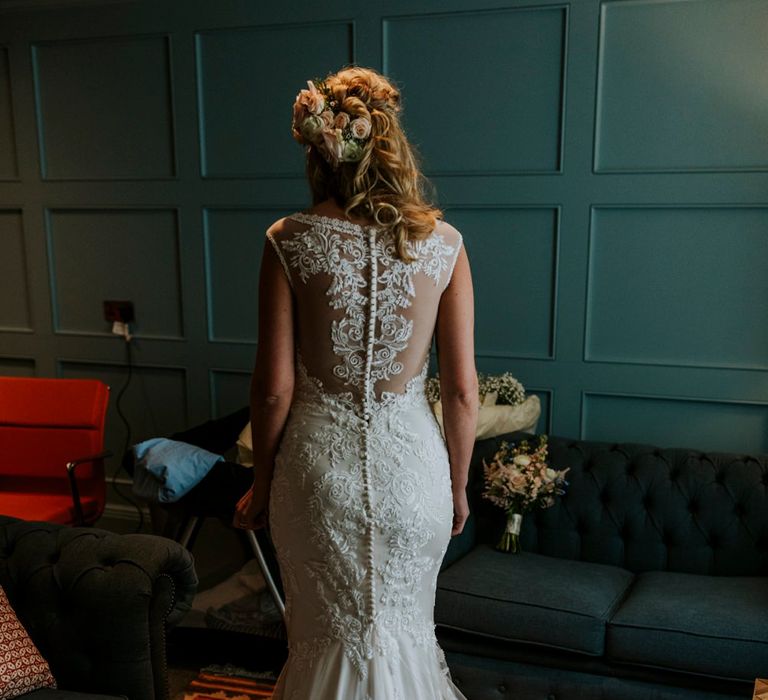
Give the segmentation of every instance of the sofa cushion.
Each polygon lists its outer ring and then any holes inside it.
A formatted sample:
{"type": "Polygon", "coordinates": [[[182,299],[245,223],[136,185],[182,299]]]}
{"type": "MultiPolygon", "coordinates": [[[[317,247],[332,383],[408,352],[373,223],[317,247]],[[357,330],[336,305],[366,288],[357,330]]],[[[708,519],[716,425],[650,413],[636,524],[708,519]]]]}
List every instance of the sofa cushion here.
{"type": "Polygon", "coordinates": [[[506,640],[533,643],[598,656],[604,653],[605,625],[632,582],[633,574],[619,567],[547,556],[524,552],[515,555],[502,553],[487,545],[478,545],[472,551],[439,575],[435,608],[435,624],[472,633],[506,640]]]}
{"type": "Polygon", "coordinates": [[[753,680],[768,670],[768,577],[721,577],[672,572],[646,572],[638,576],[630,594],[609,622],[607,629],[606,653],[612,660],[647,666],[661,667],[732,679],[753,680]]]}
{"type": "Polygon", "coordinates": [[[13,610],[4,589],[0,586],[0,699],[9,700],[30,691],[45,687],[57,687],[49,666],[13,610]]]}

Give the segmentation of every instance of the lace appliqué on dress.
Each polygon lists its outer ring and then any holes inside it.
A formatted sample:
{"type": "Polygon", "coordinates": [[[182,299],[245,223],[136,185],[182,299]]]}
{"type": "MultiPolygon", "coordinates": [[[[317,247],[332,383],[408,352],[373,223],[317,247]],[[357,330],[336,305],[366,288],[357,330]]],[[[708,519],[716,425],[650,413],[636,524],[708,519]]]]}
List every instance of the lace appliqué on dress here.
{"type": "Polygon", "coordinates": [[[331,371],[351,390],[332,392],[308,371],[300,351],[296,351],[296,378],[291,413],[281,442],[269,506],[281,508],[273,535],[286,585],[286,618],[291,631],[293,616],[306,598],[312,599],[312,620],[302,619],[293,639],[289,631],[289,659],[296,674],[309,673],[334,643],[339,645],[362,682],[367,678],[370,659],[380,657],[399,663],[402,649],[420,648],[440,662],[439,672],[448,676],[431,617],[437,573],[448,543],[452,509],[447,450],[424,391],[427,363],[405,383],[403,392],[381,391],[377,398],[372,388],[376,380],[385,380],[404,371],[398,356],[407,349],[414,325],[402,312],[415,302],[415,274],[423,274],[437,286],[454,264],[460,242],[451,247],[439,233],[408,244],[415,261],[407,264],[396,257],[393,236],[338,219],[298,213],[289,218],[311,225],[307,230],[288,235],[277,245],[283,248],[282,263],[304,284],[319,274],[328,275],[327,304],[345,315],[330,319],[329,330],[334,355],[338,360],[331,371]]]}
{"type": "MultiPolygon", "coordinates": [[[[331,337],[334,352],[341,361],[333,368],[334,376],[359,389],[363,387],[366,374],[365,358],[366,346],[365,330],[368,298],[363,292],[368,286],[365,275],[369,259],[363,227],[340,219],[299,213],[289,217],[299,222],[311,224],[313,228],[295,234],[282,244],[289,255],[288,265],[295,269],[303,283],[318,272],[330,275],[333,281],[325,292],[333,309],[345,309],[345,318],[331,323],[331,337]]],[[[408,241],[408,253],[416,259],[408,263],[398,259],[392,234],[378,236],[374,253],[382,269],[378,278],[376,318],[379,324],[379,332],[375,339],[370,377],[371,383],[400,374],[404,367],[396,358],[407,346],[413,330],[413,323],[397,311],[411,306],[415,294],[414,275],[422,273],[438,285],[443,272],[452,266],[458,247],[447,244],[442,235],[435,233],[423,240],[408,241]]]]}

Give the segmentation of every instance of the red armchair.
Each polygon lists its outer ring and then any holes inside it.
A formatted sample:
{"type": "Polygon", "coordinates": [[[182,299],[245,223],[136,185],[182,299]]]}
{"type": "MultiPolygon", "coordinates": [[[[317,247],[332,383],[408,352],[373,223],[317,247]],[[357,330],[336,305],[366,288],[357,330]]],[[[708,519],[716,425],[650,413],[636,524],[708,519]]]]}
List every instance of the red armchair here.
{"type": "Polygon", "coordinates": [[[40,520],[64,524],[91,525],[103,514],[106,497],[104,461],[111,453],[104,450],[104,428],[110,388],[101,381],[88,379],[64,379],[0,377],[0,514],[31,520],[40,520]]]}

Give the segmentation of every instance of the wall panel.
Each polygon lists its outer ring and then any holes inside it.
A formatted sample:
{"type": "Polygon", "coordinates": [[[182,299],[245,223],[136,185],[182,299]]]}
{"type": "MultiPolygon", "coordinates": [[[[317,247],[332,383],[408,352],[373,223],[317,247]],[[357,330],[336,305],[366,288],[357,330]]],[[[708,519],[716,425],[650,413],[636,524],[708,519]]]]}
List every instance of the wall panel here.
{"type": "Polygon", "coordinates": [[[348,21],[323,23],[257,27],[244,27],[196,33],[197,69],[202,167],[203,177],[267,177],[302,176],[303,170],[301,154],[290,134],[290,109],[296,94],[310,78],[323,77],[336,67],[353,61],[353,27],[348,21]],[[285,128],[274,129],[281,123],[285,128]]]}
{"type": "Polygon", "coordinates": [[[48,211],[48,244],[55,331],[66,333],[81,333],[110,336],[112,328],[104,319],[102,301],[107,300],[133,300],[136,317],[135,334],[140,337],[181,338],[183,334],[181,311],[178,224],[175,210],[138,209],[53,209],[48,211]]]}
{"type": "Polygon", "coordinates": [[[429,173],[463,175],[480,173],[557,172],[561,166],[561,134],[565,84],[564,48],[567,29],[567,9],[557,6],[509,8],[496,11],[478,11],[386,17],[383,24],[384,71],[403,83],[407,109],[405,120],[412,138],[419,145],[429,173]]]}
{"type": "Polygon", "coordinates": [[[257,339],[258,309],[258,275],[268,227],[285,212],[273,209],[205,209],[204,214],[205,255],[206,263],[206,292],[208,307],[208,336],[211,341],[256,343],[257,339]]]}
{"type": "Polygon", "coordinates": [[[768,255],[768,208],[682,207],[594,208],[592,215],[585,357],[589,360],[694,366],[768,368],[768,275],[764,274],[768,255]]]}
{"type": "Polygon", "coordinates": [[[22,214],[18,209],[0,210],[0,329],[7,331],[31,331],[30,301],[27,274],[27,263],[22,214]]]}
{"type": "Polygon", "coordinates": [[[12,94],[10,75],[9,52],[7,47],[0,45],[0,181],[17,179],[18,171],[15,128],[13,115],[12,94]]]}
{"type": "Polygon", "coordinates": [[[31,47],[40,149],[42,153],[41,171],[46,179],[135,179],[175,177],[173,106],[170,70],[170,44],[167,36],[111,36],[35,43],[31,47]]]}
{"type": "Polygon", "coordinates": [[[250,404],[250,383],[251,373],[246,371],[238,371],[218,369],[212,369],[210,373],[210,387],[212,411],[212,417],[221,417],[238,410],[250,404]]]}
{"type": "Polygon", "coordinates": [[[628,2],[606,2],[602,4],[595,165],[597,171],[637,171],[768,170],[768,140],[764,138],[765,116],[768,109],[768,43],[765,39],[768,23],[768,4],[762,0],[635,0],[628,2]]]}
{"type": "Polygon", "coordinates": [[[599,394],[584,393],[581,436],[586,439],[603,440],[612,442],[627,441],[670,447],[688,447],[701,450],[715,450],[742,453],[768,453],[768,403],[754,403],[690,398],[599,394]]]}
{"type": "Polygon", "coordinates": [[[554,354],[555,305],[557,285],[558,209],[550,207],[512,208],[491,207],[487,208],[449,208],[445,215],[462,233],[472,269],[474,290],[478,301],[475,311],[476,349],[478,355],[514,357],[551,358],[554,354]]]}

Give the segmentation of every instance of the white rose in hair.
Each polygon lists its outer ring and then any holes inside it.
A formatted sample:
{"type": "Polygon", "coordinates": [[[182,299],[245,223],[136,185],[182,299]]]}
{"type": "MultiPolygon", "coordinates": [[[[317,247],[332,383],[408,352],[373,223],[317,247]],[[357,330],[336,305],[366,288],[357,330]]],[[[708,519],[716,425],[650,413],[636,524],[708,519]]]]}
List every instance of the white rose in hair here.
{"type": "Polygon", "coordinates": [[[371,123],[366,117],[358,117],[351,121],[350,126],[349,124],[353,137],[360,139],[365,139],[371,134],[371,123]]]}
{"type": "Polygon", "coordinates": [[[342,129],[346,128],[350,121],[350,116],[345,112],[341,112],[336,115],[333,125],[336,128],[342,129]]]}
{"type": "Polygon", "coordinates": [[[334,128],[334,113],[330,110],[324,110],[320,115],[320,117],[327,128],[334,128]]]}
{"type": "Polygon", "coordinates": [[[319,133],[322,131],[325,125],[323,121],[319,116],[311,115],[303,119],[305,120],[301,123],[300,130],[301,134],[307,141],[314,141],[319,133]]]}

